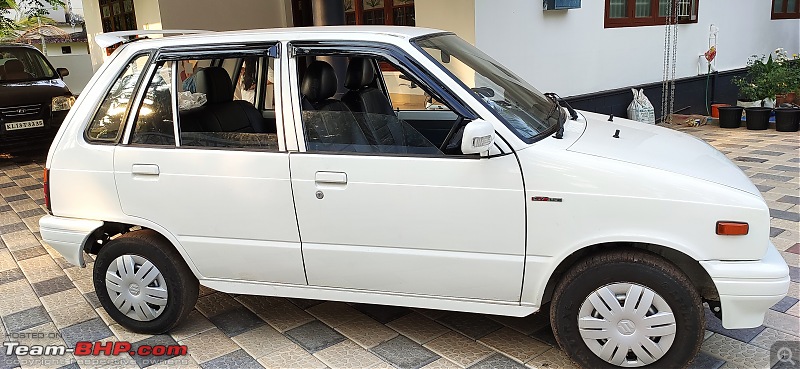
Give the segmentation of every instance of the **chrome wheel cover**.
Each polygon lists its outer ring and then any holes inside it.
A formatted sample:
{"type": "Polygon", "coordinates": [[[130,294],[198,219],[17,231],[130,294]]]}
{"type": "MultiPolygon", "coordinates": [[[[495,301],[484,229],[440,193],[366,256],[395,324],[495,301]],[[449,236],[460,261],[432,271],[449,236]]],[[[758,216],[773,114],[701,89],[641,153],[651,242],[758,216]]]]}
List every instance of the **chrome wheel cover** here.
{"type": "Polygon", "coordinates": [[[168,295],[167,286],[161,272],[149,261],[143,257],[136,255],[123,255],[116,258],[109,266],[106,272],[105,285],[112,303],[118,310],[130,318],[139,321],[152,321],[161,315],[166,307],[168,295]]]}
{"type": "Polygon", "coordinates": [[[590,350],[601,359],[611,364],[622,367],[638,367],[650,364],[662,358],[672,346],[676,332],[676,320],[671,308],[662,297],[649,288],[635,283],[614,283],[599,288],[586,297],[578,313],[578,326],[581,337],[590,350]]]}

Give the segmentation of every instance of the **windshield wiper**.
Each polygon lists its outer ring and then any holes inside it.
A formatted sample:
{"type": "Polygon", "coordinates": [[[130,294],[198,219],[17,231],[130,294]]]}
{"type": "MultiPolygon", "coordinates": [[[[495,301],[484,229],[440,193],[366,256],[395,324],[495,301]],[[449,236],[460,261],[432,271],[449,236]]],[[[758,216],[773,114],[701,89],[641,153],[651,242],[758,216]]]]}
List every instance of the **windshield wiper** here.
{"type": "MultiPolygon", "coordinates": [[[[567,102],[557,94],[552,92],[543,94],[549,98],[553,101],[555,105],[554,109],[558,110],[562,107],[561,102],[563,102],[570,115],[571,120],[578,120],[578,115],[574,108],[567,102]]],[[[558,129],[554,137],[557,139],[562,139],[564,132],[564,122],[560,119],[558,119],[558,129]]]]}

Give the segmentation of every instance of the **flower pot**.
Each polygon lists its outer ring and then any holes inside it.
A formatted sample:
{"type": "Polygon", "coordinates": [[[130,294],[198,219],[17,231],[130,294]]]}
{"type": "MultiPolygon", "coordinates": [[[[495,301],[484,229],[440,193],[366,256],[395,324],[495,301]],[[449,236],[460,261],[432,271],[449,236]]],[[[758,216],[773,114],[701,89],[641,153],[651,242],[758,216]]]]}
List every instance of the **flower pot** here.
{"type": "Polygon", "coordinates": [[[752,108],[746,108],[746,126],[748,130],[765,130],[769,128],[769,120],[772,110],[773,109],[767,108],[752,108]]]}
{"type": "Polygon", "coordinates": [[[775,110],[776,124],[776,131],[785,132],[796,132],[800,130],[800,109],[788,108],[784,108],[775,110]]]}
{"type": "Polygon", "coordinates": [[[711,116],[714,118],[718,118],[720,117],[718,108],[723,107],[728,107],[731,105],[727,104],[712,104],[711,107],[711,116]]]}
{"type": "Polygon", "coordinates": [[[719,119],[719,128],[739,128],[741,125],[741,121],[743,109],[742,107],[734,107],[729,106],[725,107],[718,107],[719,119]]]}

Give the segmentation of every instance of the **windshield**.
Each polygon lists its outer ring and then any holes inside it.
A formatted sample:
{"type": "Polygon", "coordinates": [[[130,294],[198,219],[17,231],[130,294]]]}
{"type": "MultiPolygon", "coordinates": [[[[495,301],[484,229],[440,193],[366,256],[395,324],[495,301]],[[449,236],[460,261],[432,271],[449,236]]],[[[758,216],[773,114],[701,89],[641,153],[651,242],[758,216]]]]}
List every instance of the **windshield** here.
{"type": "Polygon", "coordinates": [[[49,64],[37,50],[23,47],[12,47],[10,48],[0,48],[0,83],[12,83],[48,79],[52,79],[57,75],[49,64]]]}
{"type": "Polygon", "coordinates": [[[454,34],[441,34],[414,40],[415,44],[470,89],[478,99],[486,103],[520,138],[529,143],[542,135],[551,133],[561,120],[566,118],[556,104],[525,81],[473,46],[454,34]]]}

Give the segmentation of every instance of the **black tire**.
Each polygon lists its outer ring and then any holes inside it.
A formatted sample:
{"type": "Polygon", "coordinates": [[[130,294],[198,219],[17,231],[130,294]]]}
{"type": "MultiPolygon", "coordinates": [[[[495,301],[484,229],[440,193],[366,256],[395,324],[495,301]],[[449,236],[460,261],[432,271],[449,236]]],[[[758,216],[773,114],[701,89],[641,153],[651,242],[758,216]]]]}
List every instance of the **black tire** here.
{"type": "Polygon", "coordinates": [[[169,241],[155,231],[149,230],[139,230],[127,233],[111,241],[100,250],[95,261],[93,279],[97,296],[102,306],[111,317],[122,326],[133,332],[151,334],[159,334],[169,331],[180,323],[193,309],[197,300],[199,287],[198,282],[180,254],[174,248],[169,241]],[[149,321],[142,321],[134,319],[121,312],[113,303],[106,287],[106,273],[114,260],[123,255],[136,255],[150,261],[160,271],[168,291],[167,302],[159,316],[149,321]]]}
{"type": "Polygon", "coordinates": [[[584,341],[578,328],[578,319],[581,307],[589,295],[602,287],[624,282],[636,284],[649,288],[661,297],[670,307],[674,315],[676,331],[672,345],[660,359],[642,367],[646,368],[657,367],[682,368],[688,366],[699,352],[705,329],[705,316],[701,298],[687,276],[677,267],[668,261],[654,254],[637,250],[617,250],[594,255],[578,262],[564,275],[554,291],[550,313],[551,324],[557,341],[566,354],[577,364],[586,368],[615,368],[619,367],[602,359],[591,350],[584,341]]]}

